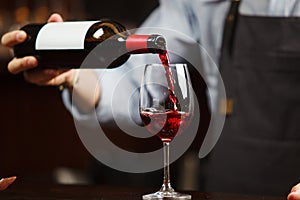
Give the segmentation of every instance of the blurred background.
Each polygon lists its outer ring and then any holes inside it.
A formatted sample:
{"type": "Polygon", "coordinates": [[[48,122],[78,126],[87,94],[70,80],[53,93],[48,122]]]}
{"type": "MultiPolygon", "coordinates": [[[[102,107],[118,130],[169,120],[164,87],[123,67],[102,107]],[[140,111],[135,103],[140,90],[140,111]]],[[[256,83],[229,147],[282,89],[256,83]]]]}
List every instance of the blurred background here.
{"type": "MultiPolygon", "coordinates": [[[[85,172],[90,169],[92,157],[86,150],[80,140],[75,129],[71,115],[66,110],[61,101],[60,91],[54,87],[40,87],[25,82],[22,74],[16,75],[11,75],[5,70],[8,61],[12,58],[12,54],[7,48],[0,46],[0,101],[1,105],[0,112],[0,178],[15,175],[24,180],[35,182],[47,182],[68,181],[74,173],[67,174],[75,171],[77,182],[82,183],[88,182],[85,172]],[[63,176],[64,180],[58,180],[63,176]]],[[[128,28],[136,28],[158,4],[157,0],[131,0],[127,1],[119,0],[109,1],[95,0],[0,0],[0,35],[10,30],[14,30],[27,23],[37,22],[44,23],[52,12],[60,12],[65,20],[85,20],[107,18],[114,19],[120,22],[128,28]]]]}

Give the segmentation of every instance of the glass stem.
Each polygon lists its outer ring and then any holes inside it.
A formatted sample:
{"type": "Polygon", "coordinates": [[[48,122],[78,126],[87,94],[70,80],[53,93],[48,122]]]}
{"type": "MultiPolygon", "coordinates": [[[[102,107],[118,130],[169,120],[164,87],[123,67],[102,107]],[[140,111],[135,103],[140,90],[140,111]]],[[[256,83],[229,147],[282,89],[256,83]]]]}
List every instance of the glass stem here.
{"type": "Polygon", "coordinates": [[[171,188],[170,178],[169,161],[169,144],[171,143],[167,142],[163,142],[164,160],[164,173],[163,184],[161,190],[161,191],[170,192],[174,191],[172,187],[171,188]]]}

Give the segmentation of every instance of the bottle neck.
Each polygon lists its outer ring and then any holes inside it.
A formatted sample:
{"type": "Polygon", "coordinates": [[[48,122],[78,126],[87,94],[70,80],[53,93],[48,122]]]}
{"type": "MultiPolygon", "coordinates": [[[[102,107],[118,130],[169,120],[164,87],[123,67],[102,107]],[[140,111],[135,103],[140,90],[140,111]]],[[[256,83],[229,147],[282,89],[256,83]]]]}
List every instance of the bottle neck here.
{"type": "Polygon", "coordinates": [[[126,40],[126,46],[127,52],[131,53],[132,54],[153,53],[158,53],[162,52],[166,50],[166,43],[164,37],[163,37],[160,35],[129,35],[126,40]]]}

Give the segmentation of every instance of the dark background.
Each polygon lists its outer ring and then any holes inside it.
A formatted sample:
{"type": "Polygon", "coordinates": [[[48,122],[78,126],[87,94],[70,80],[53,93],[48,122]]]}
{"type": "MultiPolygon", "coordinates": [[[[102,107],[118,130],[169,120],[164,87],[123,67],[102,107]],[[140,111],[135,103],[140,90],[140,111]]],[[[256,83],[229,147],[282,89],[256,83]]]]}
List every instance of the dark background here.
{"type": "MultiPolygon", "coordinates": [[[[11,55],[7,48],[0,46],[0,148],[0,178],[12,175],[17,175],[19,179],[23,179],[42,182],[55,181],[54,172],[62,167],[83,172],[90,168],[91,155],[86,150],[80,140],[74,127],[72,116],[65,108],[62,102],[60,92],[56,87],[41,87],[24,82],[22,74],[16,75],[12,75],[6,72],[6,68],[7,62],[11,59],[11,55]]],[[[157,5],[157,0],[131,0],[127,1],[121,0],[110,1],[94,0],[72,0],[68,1],[56,0],[14,0],[8,1],[0,0],[0,33],[1,35],[9,30],[15,29],[29,22],[45,22],[50,13],[57,12],[62,13],[65,20],[82,20],[108,18],[115,19],[130,28],[137,27],[157,5]]]]}

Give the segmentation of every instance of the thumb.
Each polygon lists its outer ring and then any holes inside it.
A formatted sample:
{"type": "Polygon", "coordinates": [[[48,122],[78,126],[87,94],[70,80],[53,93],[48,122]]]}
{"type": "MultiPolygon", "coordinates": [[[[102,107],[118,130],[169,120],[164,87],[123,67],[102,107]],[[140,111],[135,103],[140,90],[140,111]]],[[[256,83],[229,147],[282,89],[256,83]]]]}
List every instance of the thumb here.
{"type": "Polygon", "coordinates": [[[63,19],[61,15],[57,13],[52,14],[49,18],[48,21],[49,22],[63,22],[63,19]]]}

